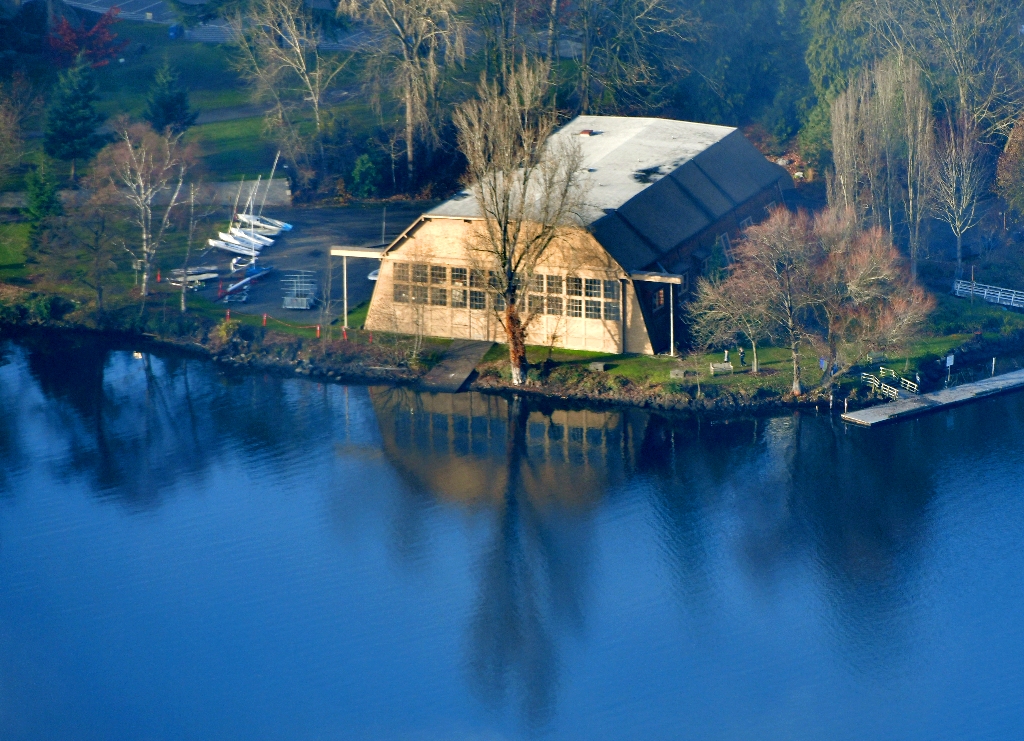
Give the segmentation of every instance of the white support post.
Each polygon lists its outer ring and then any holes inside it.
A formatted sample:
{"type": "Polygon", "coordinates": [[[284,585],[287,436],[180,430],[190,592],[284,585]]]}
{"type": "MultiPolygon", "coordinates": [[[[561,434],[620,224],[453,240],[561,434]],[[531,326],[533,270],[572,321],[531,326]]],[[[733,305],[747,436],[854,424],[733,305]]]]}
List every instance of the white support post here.
{"type": "Polygon", "coordinates": [[[347,268],[347,256],[343,256],[343,300],[344,322],[344,328],[348,330],[348,301],[347,268]]]}
{"type": "Polygon", "coordinates": [[[670,299],[670,355],[674,357],[676,353],[675,351],[674,338],[674,284],[670,283],[669,285],[670,299]]]}

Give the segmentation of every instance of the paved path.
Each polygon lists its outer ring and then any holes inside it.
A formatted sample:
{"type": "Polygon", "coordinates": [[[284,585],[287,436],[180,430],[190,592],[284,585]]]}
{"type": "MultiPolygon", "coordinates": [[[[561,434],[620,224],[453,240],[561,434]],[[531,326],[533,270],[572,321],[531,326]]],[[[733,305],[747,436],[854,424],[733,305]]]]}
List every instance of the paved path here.
{"type": "Polygon", "coordinates": [[[493,345],[493,342],[455,339],[452,343],[441,362],[429,371],[421,380],[421,386],[429,390],[454,393],[459,391],[476,367],[493,345]]]}
{"type": "MultiPolygon", "coordinates": [[[[292,199],[289,182],[286,178],[275,177],[271,184],[265,180],[260,183],[256,199],[257,207],[265,201],[267,207],[286,207],[291,205],[292,199]]],[[[233,206],[239,191],[240,181],[225,181],[205,184],[197,198],[197,203],[225,206],[233,206]]],[[[27,194],[23,191],[0,193],[0,208],[9,209],[20,209],[27,207],[27,194]]],[[[58,194],[63,203],[71,202],[76,197],[88,196],[88,192],[83,190],[61,190],[58,194]]],[[[256,183],[253,179],[243,185],[240,200],[240,207],[244,205],[256,183]]],[[[167,191],[157,195],[154,202],[159,205],[165,204],[169,201],[171,193],[167,191]]],[[[187,194],[187,188],[182,192],[187,194]]],[[[180,200],[185,195],[179,195],[180,200]]]]}
{"type": "MultiPolygon", "coordinates": [[[[119,18],[136,21],[150,22],[169,26],[178,23],[178,18],[171,8],[160,0],[65,0],[66,4],[76,8],[102,14],[115,5],[120,9],[119,18]]],[[[381,34],[369,29],[356,27],[338,37],[321,43],[320,48],[326,51],[356,51],[373,48],[380,43],[381,34]]],[[[229,43],[233,40],[234,34],[227,21],[220,17],[189,28],[185,32],[185,39],[205,43],[220,44],[229,43]]],[[[321,9],[322,3],[306,0],[309,6],[321,9]]],[[[202,4],[193,2],[188,4],[202,4]]]]}
{"type": "Polygon", "coordinates": [[[843,420],[856,424],[869,427],[887,422],[898,420],[939,409],[946,408],[1007,391],[1024,388],[1024,370],[1020,370],[979,381],[897,401],[841,415],[843,420]]]}
{"type": "MultiPolygon", "coordinates": [[[[280,281],[284,276],[298,270],[316,271],[318,283],[322,280],[330,247],[340,245],[355,246],[380,244],[383,205],[372,204],[329,207],[297,208],[267,207],[265,214],[293,224],[294,230],[282,234],[261,255],[261,260],[276,269],[251,290],[248,302],[231,304],[232,312],[256,315],[265,314],[295,324],[316,324],[319,320],[320,310],[295,310],[282,308],[283,287],[280,281]]],[[[381,267],[378,259],[348,259],[349,307],[354,308],[371,297],[375,283],[368,279],[368,273],[381,267]]],[[[416,217],[437,203],[404,202],[387,204],[387,238],[392,239],[403,231],[416,217]]],[[[333,296],[335,316],[340,315],[343,290],[340,259],[334,258],[333,296]]],[[[224,271],[232,255],[220,250],[212,250],[203,257],[195,256],[193,264],[217,264],[224,271]]],[[[216,283],[212,283],[199,294],[212,300],[216,299],[216,283]]],[[[211,222],[211,233],[225,226],[226,212],[221,220],[211,222]]]]}
{"type": "Polygon", "coordinates": [[[120,9],[119,18],[137,21],[147,21],[167,25],[177,22],[176,16],[168,6],[159,0],[66,0],[66,5],[100,14],[107,12],[114,4],[120,9]]]}

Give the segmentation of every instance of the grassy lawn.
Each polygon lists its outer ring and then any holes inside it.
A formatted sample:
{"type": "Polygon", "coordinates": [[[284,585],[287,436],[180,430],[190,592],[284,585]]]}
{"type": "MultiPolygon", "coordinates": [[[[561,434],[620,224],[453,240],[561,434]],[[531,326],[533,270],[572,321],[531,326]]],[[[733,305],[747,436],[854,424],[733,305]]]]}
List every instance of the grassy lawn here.
{"type": "Polygon", "coordinates": [[[189,130],[186,139],[198,145],[210,180],[232,180],[245,176],[250,179],[261,173],[268,176],[277,149],[274,143],[263,137],[263,117],[253,117],[242,119],[198,125],[189,130]]]}
{"type": "Polygon", "coordinates": [[[27,244],[29,225],[25,223],[0,223],[0,280],[23,278],[27,272],[24,263],[27,244]]]}
{"type": "Polygon", "coordinates": [[[370,301],[365,301],[354,307],[350,307],[348,318],[348,324],[350,328],[358,329],[362,329],[368,312],[370,301]]]}
{"type": "MultiPolygon", "coordinates": [[[[560,366],[585,366],[592,362],[605,362],[609,375],[624,377],[637,384],[660,384],[677,383],[683,386],[692,386],[699,380],[702,386],[751,393],[760,388],[769,388],[784,394],[790,390],[792,383],[792,363],[789,348],[759,347],[760,374],[751,374],[752,355],[748,345],[745,349],[746,366],[740,366],[736,351],[730,351],[730,359],[735,369],[733,373],[710,376],[710,364],[723,362],[723,351],[718,351],[698,356],[654,356],[631,354],[623,355],[548,348],[541,346],[527,346],[527,358],[531,364],[540,364],[549,358],[560,366]],[[686,379],[672,379],[669,372],[681,369],[687,372],[686,379]]],[[[875,371],[880,364],[911,376],[925,360],[944,355],[969,340],[973,335],[961,333],[943,336],[925,336],[901,352],[872,364],[875,371]]],[[[801,356],[801,375],[804,388],[814,388],[821,378],[817,355],[808,348],[801,356]]],[[[495,344],[481,362],[487,363],[507,361],[508,345],[495,344]]],[[[850,373],[841,380],[841,386],[850,387],[860,384],[858,373],[850,373]]],[[[1016,319],[1024,321],[1024,316],[1017,315],[1016,319]]]]}
{"type": "Polygon", "coordinates": [[[184,86],[189,90],[193,104],[208,110],[220,107],[245,105],[248,99],[238,75],[231,67],[230,47],[169,39],[167,27],[124,20],[117,23],[114,28],[121,40],[128,39],[131,43],[123,53],[124,63],[115,61],[97,70],[97,82],[102,98],[101,110],[111,116],[123,113],[136,116],[145,108],[145,101],[156,71],[166,58],[184,86]]]}

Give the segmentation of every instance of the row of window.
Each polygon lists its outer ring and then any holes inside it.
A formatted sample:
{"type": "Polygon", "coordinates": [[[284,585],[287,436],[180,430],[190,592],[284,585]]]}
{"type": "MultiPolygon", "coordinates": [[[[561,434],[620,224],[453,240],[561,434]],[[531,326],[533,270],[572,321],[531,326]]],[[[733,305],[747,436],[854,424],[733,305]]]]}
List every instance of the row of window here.
{"type": "MultiPolygon", "coordinates": [[[[393,266],[393,279],[395,283],[402,283],[461,286],[472,288],[493,288],[498,284],[492,270],[486,274],[481,270],[414,263],[395,262],[393,266]]],[[[618,281],[555,275],[536,274],[529,277],[528,285],[530,292],[593,298],[602,298],[608,300],[619,300],[620,286],[618,281]]]]}
{"type": "MultiPolygon", "coordinates": [[[[484,310],[489,307],[497,311],[503,311],[505,307],[504,297],[493,291],[498,284],[494,274],[468,268],[397,262],[393,264],[394,288],[394,302],[401,303],[484,310]]],[[[528,309],[530,313],[616,321],[620,320],[620,285],[618,281],[555,275],[535,274],[528,279],[528,309]]]]}
{"type": "MultiPolygon", "coordinates": [[[[396,303],[402,303],[484,310],[489,306],[496,311],[503,311],[505,307],[504,297],[498,294],[458,288],[440,288],[414,284],[410,285],[395,283],[393,296],[396,303]]],[[[602,319],[610,321],[619,321],[621,316],[619,302],[556,296],[541,294],[528,294],[528,309],[531,313],[553,315],[565,315],[572,318],[602,319]]]]}

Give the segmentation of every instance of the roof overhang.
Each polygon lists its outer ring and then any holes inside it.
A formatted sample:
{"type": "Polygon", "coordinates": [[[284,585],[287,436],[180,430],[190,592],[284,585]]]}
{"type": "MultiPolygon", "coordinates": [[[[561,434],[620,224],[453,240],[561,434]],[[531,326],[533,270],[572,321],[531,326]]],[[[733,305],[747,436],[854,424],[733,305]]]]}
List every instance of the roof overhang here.
{"type": "Polygon", "coordinates": [[[631,280],[638,281],[681,285],[686,281],[686,276],[675,274],[652,272],[630,272],[628,275],[631,280]]]}
{"type": "Polygon", "coordinates": [[[354,257],[359,258],[382,259],[387,246],[364,247],[331,246],[330,254],[335,257],[354,257]]]}

